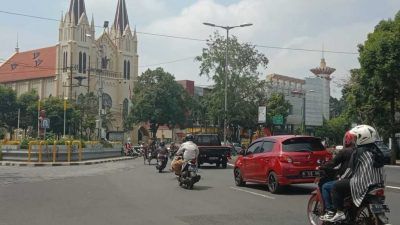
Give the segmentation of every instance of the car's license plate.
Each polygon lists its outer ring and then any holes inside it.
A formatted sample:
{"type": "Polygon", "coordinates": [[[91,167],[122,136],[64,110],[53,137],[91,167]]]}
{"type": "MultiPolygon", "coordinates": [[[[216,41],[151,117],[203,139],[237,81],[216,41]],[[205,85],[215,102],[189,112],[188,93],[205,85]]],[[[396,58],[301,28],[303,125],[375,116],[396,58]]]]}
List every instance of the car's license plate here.
{"type": "Polygon", "coordinates": [[[218,157],[210,157],[207,159],[212,160],[218,160],[220,158],[218,157]]]}
{"type": "Polygon", "coordinates": [[[369,205],[371,210],[374,214],[376,214],[383,213],[389,211],[387,207],[388,206],[386,206],[382,204],[371,204],[369,205]]]}
{"type": "Polygon", "coordinates": [[[302,174],[303,177],[315,177],[319,176],[319,171],[303,171],[302,174]]]}

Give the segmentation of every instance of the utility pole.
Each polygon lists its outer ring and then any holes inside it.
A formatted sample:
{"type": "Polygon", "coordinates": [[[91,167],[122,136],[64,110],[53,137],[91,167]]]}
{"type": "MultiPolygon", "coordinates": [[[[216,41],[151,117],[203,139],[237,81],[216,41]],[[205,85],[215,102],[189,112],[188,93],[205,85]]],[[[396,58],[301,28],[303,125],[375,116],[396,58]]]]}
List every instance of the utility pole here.
{"type": "Polygon", "coordinates": [[[226,146],[227,142],[227,129],[228,123],[227,119],[228,115],[227,102],[227,95],[228,77],[229,73],[228,69],[229,69],[228,65],[229,61],[228,59],[229,47],[229,30],[240,27],[245,27],[254,25],[250,23],[249,23],[236,26],[223,26],[217,25],[210,23],[202,23],[207,26],[208,26],[221,28],[226,30],[226,40],[225,59],[225,65],[224,70],[225,76],[224,95],[224,135],[223,133],[224,139],[224,143],[226,146]]]}

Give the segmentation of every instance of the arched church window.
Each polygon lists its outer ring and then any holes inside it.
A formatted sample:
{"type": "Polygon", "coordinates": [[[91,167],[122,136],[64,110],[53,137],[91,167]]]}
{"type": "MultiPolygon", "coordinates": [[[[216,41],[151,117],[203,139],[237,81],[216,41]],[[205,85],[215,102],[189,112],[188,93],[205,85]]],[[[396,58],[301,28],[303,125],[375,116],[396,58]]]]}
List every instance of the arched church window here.
{"type": "Polygon", "coordinates": [[[125,80],[127,76],[127,64],[126,60],[124,60],[124,63],[123,76],[125,80]]]}
{"type": "Polygon", "coordinates": [[[130,62],[128,59],[127,64],[127,79],[130,80],[130,62]]]}
{"type": "Polygon", "coordinates": [[[79,61],[78,72],[81,73],[82,73],[82,52],[79,52],[79,61]]]}
{"type": "Polygon", "coordinates": [[[86,53],[83,53],[83,73],[86,74],[87,65],[86,67],[87,64],[86,61],[87,63],[86,58],[87,60],[86,55],[86,53]]]}
{"type": "Polygon", "coordinates": [[[123,102],[123,112],[122,110],[123,116],[122,114],[123,118],[124,122],[127,118],[129,113],[129,103],[128,99],[125,99],[123,102]]]}
{"type": "Polygon", "coordinates": [[[106,93],[103,93],[102,102],[102,107],[105,109],[111,109],[112,107],[112,99],[110,95],[106,93]]]}

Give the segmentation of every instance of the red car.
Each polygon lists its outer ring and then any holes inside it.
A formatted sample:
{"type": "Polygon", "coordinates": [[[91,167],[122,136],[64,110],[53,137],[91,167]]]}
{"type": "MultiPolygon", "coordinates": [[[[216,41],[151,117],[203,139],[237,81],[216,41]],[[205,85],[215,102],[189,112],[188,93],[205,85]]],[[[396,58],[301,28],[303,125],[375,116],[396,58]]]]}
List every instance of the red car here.
{"type": "Polygon", "coordinates": [[[235,163],[234,174],[235,182],[237,186],[243,186],[247,182],[267,184],[270,192],[275,193],[279,192],[282,186],[301,183],[310,183],[314,182],[315,178],[318,174],[317,167],[323,163],[330,160],[332,156],[325,148],[322,144],[319,138],[308,136],[283,135],[281,136],[275,136],[265,137],[255,140],[238,158],[235,163]]]}

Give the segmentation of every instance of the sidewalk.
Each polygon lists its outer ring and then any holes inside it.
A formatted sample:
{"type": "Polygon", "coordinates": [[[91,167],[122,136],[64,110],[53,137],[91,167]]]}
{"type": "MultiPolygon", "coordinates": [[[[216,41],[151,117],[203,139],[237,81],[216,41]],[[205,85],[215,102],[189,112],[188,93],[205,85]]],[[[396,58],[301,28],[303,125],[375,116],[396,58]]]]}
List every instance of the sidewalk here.
{"type": "Polygon", "coordinates": [[[11,166],[32,167],[41,167],[62,166],[74,166],[87,165],[100,164],[104,163],[121,161],[134,159],[137,157],[133,157],[125,156],[123,157],[119,157],[102,159],[92,160],[83,161],[63,162],[54,162],[56,163],[50,162],[43,162],[41,163],[37,162],[7,161],[0,161],[0,166],[11,166]]]}

